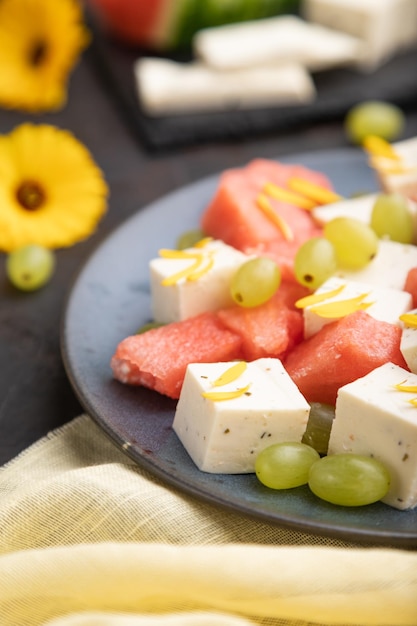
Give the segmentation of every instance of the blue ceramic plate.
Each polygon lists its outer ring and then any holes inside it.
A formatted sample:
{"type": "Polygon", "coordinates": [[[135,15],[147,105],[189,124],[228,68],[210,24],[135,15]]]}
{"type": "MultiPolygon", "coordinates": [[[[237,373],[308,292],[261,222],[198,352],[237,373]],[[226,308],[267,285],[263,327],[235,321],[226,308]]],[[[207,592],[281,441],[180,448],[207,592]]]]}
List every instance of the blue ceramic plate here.
{"type": "MultiPolygon", "coordinates": [[[[150,318],[148,261],[156,256],[159,247],[174,247],[177,236],[186,230],[198,226],[199,217],[214,193],[219,176],[213,176],[174,192],[135,214],[112,233],[93,254],[80,272],[69,296],[62,331],[62,354],[69,378],[84,408],[118,446],[140,465],[170,485],[211,504],[277,525],[314,534],[343,538],[351,541],[409,547],[417,547],[417,510],[402,512],[380,503],[352,509],[333,506],[317,499],[306,487],[276,493],[263,487],[253,475],[222,475],[202,473],[196,468],[171,428],[175,409],[175,402],[149,390],[123,385],[113,379],[109,363],[117,344],[150,318]]],[[[374,192],[377,188],[373,173],[368,167],[364,156],[359,150],[349,149],[299,154],[283,160],[301,164],[328,174],[338,192],[348,195],[360,191],[374,192]]]]}

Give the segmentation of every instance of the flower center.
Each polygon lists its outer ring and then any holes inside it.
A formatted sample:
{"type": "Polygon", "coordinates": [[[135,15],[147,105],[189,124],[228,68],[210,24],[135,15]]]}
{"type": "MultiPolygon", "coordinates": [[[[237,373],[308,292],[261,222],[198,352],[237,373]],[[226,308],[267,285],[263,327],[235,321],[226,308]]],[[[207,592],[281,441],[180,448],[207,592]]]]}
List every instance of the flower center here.
{"type": "Polygon", "coordinates": [[[47,53],[48,47],[46,42],[42,40],[37,41],[33,42],[29,50],[28,58],[30,66],[36,67],[40,66],[44,61],[46,57],[47,53]]]}
{"type": "Polygon", "coordinates": [[[29,211],[33,211],[39,209],[44,203],[46,199],[46,195],[44,191],[40,185],[36,182],[32,181],[24,181],[18,188],[16,192],[16,197],[20,205],[25,209],[29,211]]]}

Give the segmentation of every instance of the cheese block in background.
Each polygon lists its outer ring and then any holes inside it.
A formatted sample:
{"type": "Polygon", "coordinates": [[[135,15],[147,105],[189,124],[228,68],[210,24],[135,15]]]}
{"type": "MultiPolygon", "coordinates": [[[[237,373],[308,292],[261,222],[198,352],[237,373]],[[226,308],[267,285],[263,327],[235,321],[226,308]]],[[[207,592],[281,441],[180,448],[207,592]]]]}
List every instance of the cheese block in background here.
{"type": "Polygon", "coordinates": [[[211,67],[221,70],[226,70],[251,67],[273,63],[291,61],[300,63],[312,72],[342,65],[356,63],[362,54],[362,45],[359,39],[323,26],[309,23],[299,17],[287,15],[273,18],[223,26],[199,31],[193,38],[193,47],[195,56],[211,67]]]}
{"type": "Polygon", "coordinates": [[[134,68],[137,92],[144,111],[149,115],[161,115],[175,113],[188,113],[194,111],[233,110],[282,104],[305,104],[314,100],[316,93],[312,79],[306,69],[300,64],[292,62],[273,64],[259,67],[219,72],[199,62],[182,63],[154,57],[142,57],[136,61],[134,68]]]}
{"type": "Polygon", "coordinates": [[[304,18],[313,23],[345,33],[360,40],[363,44],[363,53],[358,66],[366,70],[373,70],[384,63],[401,50],[410,47],[417,46],[417,0],[303,0],[301,12],[304,18]]]}

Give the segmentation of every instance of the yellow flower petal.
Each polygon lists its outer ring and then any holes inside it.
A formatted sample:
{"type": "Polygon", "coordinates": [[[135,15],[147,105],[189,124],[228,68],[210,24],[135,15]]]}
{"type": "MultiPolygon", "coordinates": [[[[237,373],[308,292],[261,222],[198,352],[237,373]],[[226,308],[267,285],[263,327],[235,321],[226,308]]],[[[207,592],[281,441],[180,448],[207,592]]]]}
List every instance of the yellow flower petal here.
{"type": "Polygon", "coordinates": [[[202,392],[202,396],[213,401],[224,401],[234,399],[239,397],[247,393],[250,387],[250,383],[244,387],[231,391],[222,391],[224,392],[216,391],[212,391],[202,392]]]}
{"type": "Polygon", "coordinates": [[[304,297],[296,301],[295,306],[298,308],[305,308],[309,306],[315,305],[327,300],[332,297],[338,295],[346,286],[346,284],[342,284],[335,289],[319,293],[315,293],[304,297]]]}
{"type": "Polygon", "coordinates": [[[417,328],[417,314],[413,313],[405,313],[407,314],[402,314],[399,318],[407,327],[412,328],[417,328]]]}
{"type": "Polygon", "coordinates": [[[9,252],[23,245],[34,243],[52,248],[57,248],[69,246],[91,235],[107,208],[108,187],[101,171],[95,163],[87,148],[70,133],[48,125],[23,124],[8,135],[0,137],[0,249],[9,252]],[[39,192],[40,202],[35,207],[26,201],[30,196],[22,192],[32,188],[39,192]]]}
{"type": "Polygon", "coordinates": [[[365,310],[371,306],[374,302],[364,302],[363,299],[369,294],[361,294],[361,295],[345,300],[338,300],[313,306],[309,310],[319,316],[327,319],[344,317],[359,310],[365,310]]]}
{"type": "Polygon", "coordinates": [[[0,104],[5,107],[15,108],[31,112],[46,111],[61,108],[65,103],[68,77],[83,50],[89,44],[90,36],[83,22],[83,14],[80,1],[75,0],[0,0],[0,104]]]}
{"type": "Polygon", "coordinates": [[[220,376],[213,382],[213,386],[221,386],[225,385],[234,381],[241,376],[247,367],[247,363],[244,361],[240,361],[230,367],[220,376]]]}

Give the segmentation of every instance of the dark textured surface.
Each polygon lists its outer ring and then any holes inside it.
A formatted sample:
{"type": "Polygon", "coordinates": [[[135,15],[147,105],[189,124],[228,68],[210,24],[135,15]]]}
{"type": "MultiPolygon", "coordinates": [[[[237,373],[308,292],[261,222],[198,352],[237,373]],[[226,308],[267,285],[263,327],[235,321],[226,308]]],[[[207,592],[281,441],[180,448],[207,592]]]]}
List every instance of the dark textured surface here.
{"type": "MultiPolygon", "coordinates": [[[[90,49],[71,77],[68,105],[61,112],[42,116],[31,116],[12,111],[0,110],[0,133],[8,133],[21,122],[48,123],[72,131],[89,149],[106,176],[111,192],[108,212],[94,235],[84,242],[57,252],[57,271],[51,282],[42,290],[32,294],[21,293],[9,286],[5,278],[4,254],[0,252],[0,464],[7,462],[50,430],[67,422],[84,410],[73,390],[64,368],[60,352],[60,328],[66,299],[74,279],[88,257],[113,229],[139,210],[172,191],[208,175],[217,174],[221,169],[242,164],[254,157],[279,157],[307,151],[347,146],[340,122],[332,120],[285,130],[276,130],[263,134],[184,146],[165,152],[149,153],[130,129],[114,100],[97,75],[97,69],[90,49]]],[[[408,113],[405,137],[417,136],[417,105],[408,113]]],[[[162,222],[159,226],[162,239],[168,231],[162,222]]],[[[139,234],[137,246],[145,245],[139,234]]]]}

